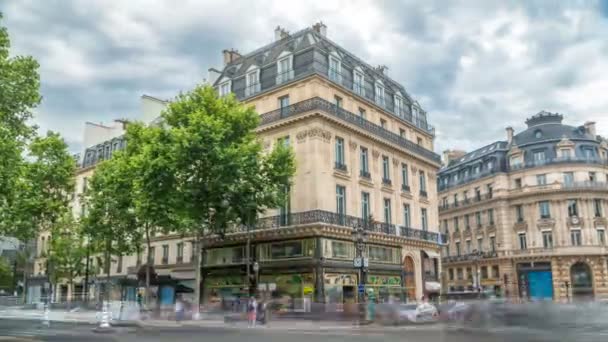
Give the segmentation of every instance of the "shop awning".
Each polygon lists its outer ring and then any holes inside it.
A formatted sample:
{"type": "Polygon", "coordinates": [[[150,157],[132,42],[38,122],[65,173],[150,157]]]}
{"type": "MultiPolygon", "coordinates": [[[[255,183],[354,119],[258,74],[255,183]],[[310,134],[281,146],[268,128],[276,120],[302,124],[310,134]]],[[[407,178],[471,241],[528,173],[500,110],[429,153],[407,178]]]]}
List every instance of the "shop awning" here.
{"type": "Polygon", "coordinates": [[[431,258],[440,258],[440,254],[438,252],[431,250],[424,250],[424,251],[430,259],[431,258]]]}
{"type": "Polygon", "coordinates": [[[425,290],[429,292],[440,292],[441,288],[441,284],[438,282],[432,281],[428,281],[426,282],[425,283],[425,290]]]}

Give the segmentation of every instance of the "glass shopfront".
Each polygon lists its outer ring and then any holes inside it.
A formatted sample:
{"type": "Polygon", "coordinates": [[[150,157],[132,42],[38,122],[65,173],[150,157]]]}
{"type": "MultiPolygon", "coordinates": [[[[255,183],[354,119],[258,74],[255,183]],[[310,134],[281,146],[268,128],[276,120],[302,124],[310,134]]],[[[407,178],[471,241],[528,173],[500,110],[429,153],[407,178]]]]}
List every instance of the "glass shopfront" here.
{"type": "Polygon", "coordinates": [[[306,258],[313,257],[314,255],[316,243],[315,239],[306,239],[302,240],[285,241],[262,244],[258,246],[258,261],[268,261],[289,259],[296,258],[306,258]]]}
{"type": "Polygon", "coordinates": [[[325,273],[324,278],[325,302],[329,304],[349,304],[357,302],[357,293],[358,275],[354,274],[325,273]]]}
{"type": "Polygon", "coordinates": [[[368,296],[375,298],[377,303],[394,303],[405,302],[405,291],[401,284],[401,275],[376,275],[372,274],[367,276],[366,289],[368,296]]]}
{"type": "Polygon", "coordinates": [[[315,286],[313,273],[295,273],[293,274],[281,274],[259,275],[259,283],[262,287],[261,294],[270,297],[278,307],[275,309],[293,310],[304,309],[306,301],[311,302],[314,295],[315,286]]]}
{"type": "Polygon", "coordinates": [[[203,297],[208,308],[212,310],[217,309],[228,310],[233,309],[233,304],[238,301],[245,302],[248,294],[244,276],[209,276],[204,279],[204,292],[203,297]]]}

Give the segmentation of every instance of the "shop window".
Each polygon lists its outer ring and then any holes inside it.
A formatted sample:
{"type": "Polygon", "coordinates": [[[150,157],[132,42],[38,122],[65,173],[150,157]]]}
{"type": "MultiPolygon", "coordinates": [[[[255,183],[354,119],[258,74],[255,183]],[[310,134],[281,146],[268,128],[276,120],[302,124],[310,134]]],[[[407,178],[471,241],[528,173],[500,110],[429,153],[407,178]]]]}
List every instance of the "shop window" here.
{"type": "Polygon", "coordinates": [[[481,269],[481,279],[488,279],[488,267],[484,266],[483,266],[479,269],[481,269]]]}
{"type": "Polygon", "coordinates": [[[261,261],[268,260],[275,260],[305,257],[310,257],[314,255],[315,245],[315,239],[307,239],[305,240],[286,241],[273,243],[263,244],[259,246],[259,255],[261,261]]]}
{"type": "Polygon", "coordinates": [[[368,255],[370,261],[385,263],[400,263],[400,251],[396,248],[377,246],[368,246],[368,251],[367,255],[368,255]]]}
{"type": "Polygon", "coordinates": [[[500,277],[499,274],[499,267],[498,265],[494,265],[493,267],[492,265],[492,273],[491,275],[493,279],[498,279],[500,277]]]}
{"type": "Polygon", "coordinates": [[[348,241],[333,240],[327,239],[323,239],[323,256],[326,258],[339,259],[352,260],[355,256],[355,247],[353,243],[348,241]]]}
{"type": "Polygon", "coordinates": [[[205,249],[205,265],[209,266],[220,265],[226,265],[239,264],[244,263],[245,259],[245,248],[241,246],[239,247],[231,247],[223,248],[205,249]]]}
{"type": "Polygon", "coordinates": [[[461,268],[457,268],[457,280],[463,280],[464,278],[463,273],[463,269],[461,268]]]}

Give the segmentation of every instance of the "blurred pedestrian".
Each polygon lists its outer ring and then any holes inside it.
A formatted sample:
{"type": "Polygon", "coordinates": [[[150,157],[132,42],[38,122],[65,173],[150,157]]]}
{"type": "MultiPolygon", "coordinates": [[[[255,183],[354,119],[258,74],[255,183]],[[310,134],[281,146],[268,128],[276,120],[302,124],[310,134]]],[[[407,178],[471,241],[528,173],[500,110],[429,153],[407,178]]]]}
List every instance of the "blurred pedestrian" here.
{"type": "Polygon", "coordinates": [[[251,327],[255,327],[256,323],[257,309],[257,302],[255,298],[256,297],[251,296],[248,303],[247,307],[248,321],[248,326],[251,327]]]}
{"type": "Polygon", "coordinates": [[[181,298],[181,297],[178,296],[176,299],[175,306],[175,316],[176,322],[181,322],[179,321],[183,320],[184,312],[184,304],[181,298]]]}

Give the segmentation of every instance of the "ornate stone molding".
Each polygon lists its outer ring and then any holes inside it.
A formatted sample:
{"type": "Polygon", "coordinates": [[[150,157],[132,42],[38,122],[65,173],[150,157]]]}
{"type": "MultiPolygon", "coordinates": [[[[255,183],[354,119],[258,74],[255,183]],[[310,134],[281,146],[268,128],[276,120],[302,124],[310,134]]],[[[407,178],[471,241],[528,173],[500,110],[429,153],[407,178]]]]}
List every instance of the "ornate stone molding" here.
{"type": "Polygon", "coordinates": [[[377,159],[379,157],[380,153],[379,151],[374,149],[372,152],[372,155],[374,159],[377,159]]]}
{"type": "Polygon", "coordinates": [[[330,142],[332,136],[331,132],[319,127],[314,127],[301,131],[297,133],[296,138],[299,142],[304,142],[307,138],[314,139],[321,139],[325,142],[330,142]]]}
{"type": "Polygon", "coordinates": [[[598,217],[594,218],[594,227],[596,228],[600,228],[600,227],[604,228],[608,228],[608,220],[604,217],[598,217]]]}
{"type": "Polygon", "coordinates": [[[394,166],[398,166],[400,162],[397,158],[393,158],[393,164],[394,166]]]}
{"type": "Polygon", "coordinates": [[[350,141],[349,144],[350,147],[353,151],[357,149],[358,145],[356,142],[352,141],[350,141]]]}
{"type": "Polygon", "coordinates": [[[416,174],[418,172],[418,168],[417,167],[412,165],[411,168],[412,174],[416,174]]]}
{"type": "Polygon", "coordinates": [[[573,147],[576,145],[569,139],[564,135],[560,141],[557,145],[558,148],[573,147]]]}
{"type": "Polygon", "coordinates": [[[567,226],[570,228],[582,228],[583,226],[583,219],[579,217],[573,216],[575,217],[568,217],[567,220],[567,226]]]}
{"type": "Polygon", "coordinates": [[[548,229],[553,229],[555,226],[555,220],[553,219],[539,219],[537,222],[537,227],[539,230],[548,229]]]}
{"type": "Polygon", "coordinates": [[[528,230],[528,226],[527,222],[516,222],[513,227],[513,229],[515,232],[522,231],[526,231],[528,230]]]}

